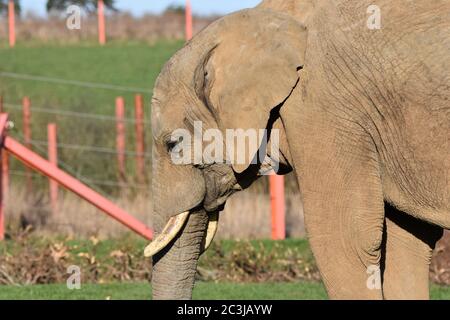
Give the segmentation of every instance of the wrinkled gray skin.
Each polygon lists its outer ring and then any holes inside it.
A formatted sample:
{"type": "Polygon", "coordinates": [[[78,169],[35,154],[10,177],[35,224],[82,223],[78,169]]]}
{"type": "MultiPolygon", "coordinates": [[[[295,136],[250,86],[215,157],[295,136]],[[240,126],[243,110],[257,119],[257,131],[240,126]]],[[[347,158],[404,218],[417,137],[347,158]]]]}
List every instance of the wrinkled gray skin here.
{"type": "Polygon", "coordinates": [[[258,164],[173,165],[169,155],[172,145],[167,138],[174,129],[184,128],[192,131],[193,121],[201,120],[206,128],[228,129],[277,128],[281,130],[281,165],[283,173],[295,168],[303,200],[306,226],[312,248],[330,298],[370,299],[393,298],[428,298],[428,268],[432,250],[443,229],[450,227],[450,57],[450,3],[442,1],[376,1],[382,9],[382,30],[369,30],[366,26],[368,1],[308,0],[267,0],[258,8],[237,13],[219,20],[200,33],[172,58],[159,76],[154,92],[152,115],[154,146],[153,192],[154,196],[154,228],[158,234],[170,218],[190,209],[189,220],[175,240],[153,258],[153,294],[155,299],[187,299],[191,297],[197,263],[210,214],[219,210],[233,192],[243,189],[258,178],[258,164]],[[367,269],[372,266],[381,268],[382,288],[367,288],[367,269]]]}

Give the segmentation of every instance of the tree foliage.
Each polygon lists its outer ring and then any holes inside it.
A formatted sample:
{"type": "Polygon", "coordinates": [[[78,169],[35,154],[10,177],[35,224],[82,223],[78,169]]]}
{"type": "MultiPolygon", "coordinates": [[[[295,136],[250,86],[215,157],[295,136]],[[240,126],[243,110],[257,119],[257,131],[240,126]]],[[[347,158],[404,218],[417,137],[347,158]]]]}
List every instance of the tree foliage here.
{"type": "Polygon", "coordinates": [[[166,8],[165,13],[167,13],[183,15],[185,14],[185,6],[183,5],[177,5],[174,4],[170,5],[166,8]]]}
{"type": "MultiPolygon", "coordinates": [[[[0,0],[0,13],[7,13],[8,11],[8,4],[9,0],[0,0]]],[[[21,10],[20,1],[21,0],[14,0],[15,6],[15,11],[16,15],[20,15],[21,10]]]]}
{"type": "MultiPolygon", "coordinates": [[[[68,6],[73,5],[77,5],[81,7],[81,8],[89,13],[93,13],[97,11],[98,0],[48,0],[47,3],[46,8],[48,12],[53,10],[60,11],[65,11],[68,6]]],[[[116,0],[104,0],[105,7],[110,10],[117,11],[117,9],[114,5],[116,0]]]]}

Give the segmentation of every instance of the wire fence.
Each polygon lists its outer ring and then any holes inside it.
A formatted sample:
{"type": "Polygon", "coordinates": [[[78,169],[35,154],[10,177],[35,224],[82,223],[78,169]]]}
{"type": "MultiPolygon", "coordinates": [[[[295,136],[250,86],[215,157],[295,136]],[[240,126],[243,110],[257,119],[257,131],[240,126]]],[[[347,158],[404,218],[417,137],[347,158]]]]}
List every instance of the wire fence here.
{"type": "MultiPolygon", "coordinates": [[[[85,177],[79,173],[70,165],[61,160],[58,160],[58,166],[82,182],[101,194],[106,197],[107,195],[97,187],[102,186],[113,186],[123,188],[130,188],[139,187],[131,185],[115,182],[113,181],[95,180],[85,177]]],[[[39,144],[37,144],[32,141],[30,141],[31,144],[41,156],[45,157],[46,153],[46,150],[42,148],[39,144]]],[[[23,134],[19,133],[19,141],[25,144],[25,139],[23,134]]],[[[37,174],[32,174],[35,176],[41,177],[41,175],[37,174]]],[[[29,173],[23,173],[26,177],[29,173]]],[[[146,186],[138,186],[143,188],[146,186]]]]}
{"type": "MultiPolygon", "coordinates": [[[[101,180],[91,179],[84,176],[76,172],[76,170],[70,165],[64,162],[65,161],[58,160],[58,166],[94,190],[106,198],[110,196],[101,190],[101,186],[113,187],[122,189],[145,190],[149,190],[149,186],[145,185],[117,182],[115,181],[101,180]]],[[[27,172],[16,170],[10,170],[10,174],[14,176],[23,177],[33,176],[34,177],[43,177],[39,173],[27,172]]],[[[41,145],[36,144],[31,141],[31,143],[36,150],[34,151],[44,157],[47,151],[40,146],[41,145]]],[[[24,139],[23,134],[20,134],[19,140],[23,143],[25,143],[24,139]]]]}
{"type": "Polygon", "coordinates": [[[88,88],[101,89],[118,91],[127,92],[140,93],[138,92],[147,93],[152,93],[152,91],[144,88],[139,88],[108,84],[100,83],[89,82],[74,80],[70,80],[58,78],[43,76],[24,74],[9,72],[0,72],[0,77],[9,78],[32,81],[61,84],[62,85],[69,85],[88,88]]]}
{"type": "MultiPolygon", "coordinates": [[[[101,83],[87,82],[76,80],[71,80],[39,75],[34,75],[11,72],[0,72],[0,78],[10,78],[22,81],[31,81],[88,88],[110,90],[135,93],[139,92],[152,94],[153,91],[142,88],[132,87],[101,83]]],[[[114,155],[121,156],[140,157],[144,159],[151,159],[151,153],[120,149],[96,145],[89,145],[78,143],[69,143],[62,141],[58,141],[57,146],[57,150],[70,150],[98,154],[107,157],[114,155]]],[[[117,124],[119,119],[115,116],[96,113],[79,112],[56,106],[32,106],[32,113],[43,114],[66,117],[72,120],[75,118],[80,120],[105,121],[117,124]]],[[[58,159],[59,166],[76,177],[80,180],[89,185],[136,189],[146,189],[146,185],[133,185],[129,183],[113,181],[110,179],[103,180],[93,179],[88,179],[77,174],[75,169],[60,159],[58,159]]],[[[24,135],[16,129],[13,134],[18,133],[22,141],[27,141],[44,155],[48,152],[41,147],[49,147],[49,142],[44,140],[34,139],[36,140],[25,139],[24,135]]],[[[120,123],[127,124],[140,125],[148,128],[151,123],[142,117],[138,119],[122,117],[120,123]]],[[[24,106],[19,104],[3,103],[2,106],[5,111],[24,111],[24,106]]],[[[11,172],[14,175],[21,175],[16,170],[11,172]]],[[[22,126],[26,120],[22,118],[22,126]]]]}
{"type": "MultiPolygon", "coordinates": [[[[85,119],[97,120],[106,121],[116,122],[117,121],[116,117],[102,114],[89,113],[85,113],[66,110],[62,108],[56,107],[52,108],[48,107],[34,107],[33,105],[32,111],[38,113],[42,113],[62,116],[71,117],[75,117],[85,119]]],[[[6,103],[3,104],[6,109],[20,110],[24,109],[22,105],[6,103]]],[[[122,120],[126,123],[137,123],[136,119],[130,118],[125,118],[122,120]]],[[[149,121],[144,120],[139,122],[141,122],[145,125],[150,125],[149,121]]]]}
{"type": "MultiPolygon", "coordinates": [[[[70,86],[100,90],[110,90],[120,92],[145,93],[150,94],[153,92],[145,88],[125,86],[120,85],[58,78],[44,75],[39,75],[23,73],[0,71],[0,78],[12,79],[20,81],[30,81],[42,83],[50,85],[55,84],[65,86],[70,86]]],[[[85,120],[109,122],[116,125],[118,121],[117,116],[95,113],[80,112],[67,109],[60,106],[33,106],[30,111],[34,114],[43,114],[69,118],[66,124],[72,125],[76,122],[78,127],[82,126],[85,120]],[[82,122],[77,122],[78,118],[82,122]]],[[[83,153],[87,152],[104,156],[106,158],[114,155],[119,156],[140,157],[147,161],[152,158],[150,153],[127,150],[96,145],[89,145],[81,143],[69,143],[58,138],[57,147],[58,150],[66,150],[79,151],[83,153]]],[[[76,174],[76,170],[60,159],[57,160],[61,167],[85,183],[90,185],[136,189],[145,189],[146,185],[132,185],[123,181],[117,182],[107,179],[103,180],[93,179],[89,179],[76,174]]],[[[137,125],[138,123],[148,129],[151,123],[142,118],[141,119],[122,117],[119,123],[137,125]]],[[[31,140],[29,137],[27,141],[31,144],[44,155],[48,152],[41,147],[48,147],[50,142],[40,139],[31,140]]],[[[24,106],[19,104],[3,103],[4,111],[23,111],[24,106]]],[[[19,134],[21,140],[26,141],[23,134],[19,134]]],[[[123,172],[118,176],[122,175],[122,181],[124,168],[118,168],[123,172]]],[[[12,134],[14,135],[19,130],[15,130],[12,134]]],[[[74,135],[67,135],[71,139],[74,135]]],[[[42,133],[43,130],[38,130],[42,133]]]]}
{"type": "MultiPolygon", "coordinates": [[[[71,144],[67,144],[58,142],[57,148],[61,149],[65,149],[76,150],[91,152],[106,154],[108,155],[120,153],[129,156],[142,156],[148,159],[151,159],[151,153],[139,153],[134,151],[126,150],[122,152],[116,150],[116,149],[104,147],[96,146],[91,146],[71,144]]],[[[46,141],[32,140],[30,142],[35,145],[47,146],[50,144],[46,141]]]]}
{"type": "MultiPolygon", "coordinates": [[[[75,87],[117,91],[121,92],[144,93],[152,94],[152,91],[142,88],[122,86],[111,84],[87,82],[69,79],[56,78],[42,75],[23,74],[12,72],[5,72],[0,71],[0,78],[12,79],[22,81],[32,81],[51,85],[51,84],[75,86],[75,87]]],[[[89,145],[78,143],[59,142],[57,148],[64,150],[75,150],[107,155],[117,155],[141,157],[149,159],[151,154],[126,150],[119,152],[115,149],[97,145],[89,145]]],[[[32,112],[67,117],[71,119],[76,118],[86,120],[116,122],[117,118],[109,115],[78,112],[57,107],[33,107],[32,112]]],[[[147,185],[141,184],[132,184],[108,180],[89,179],[82,175],[65,161],[58,159],[58,165],[63,169],[84,183],[90,186],[106,186],[120,188],[148,189],[147,185]]],[[[28,137],[26,140],[23,134],[19,133],[23,142],[27,142],[43,156],[47,154],[47,150],[42,147],[49,147],[49,142],[37,139],[32,140],[28,137]]],[[[186,9],[186,34],[188,39],[192,37],[192,24],[191,9],[186,9]]],[[[120,123],[130,123],[137,124],[138,122],[145,126],[149,126],[151,124],[144,120],[139,120],[128,118],[122,118],[120,123]]],[[[25,172],[17,170],[11,170],[10,173],[17,176],[29,176],[29,172],[25,172]]],[[[5,104],[5,107],[15,110],[22,110],[23,105],[5,104]]],[[[10,46],[13,47],[15,40],[14,28],[10,28],[10,46]],[[12,34],[14,37],[12,41],[12,34]]],[[[97,190],[100,194],[106,195],[97,188],[92,188],[97,190]]],[[[15,16],[10,14],[10,19],[15,16]]],[[[104,40],[99,42],[103,44],[104,40]]],[[[273,231],[278,228],[272,228],[273,231]]]]}
{"type": "MultiPolygon", "coordinates": [[[[142,190],[149,190],[149,186],[145,184],[139,184],[127,182],[115,181],[106,179],[104,180],[88,178],[82,175],[72,166],[58,158],[58,166],[82,182],[101,194],[106,197],[108,195],[100,189],[104,187],[123,189],[142,190]]],[[[58,149],[74,150],[83,152],[95,153],[109,157],[113,155],[123,154],[124,156],[137,157],[142,157],[146,159],[151,159],[151,153],[145,152],[138,152],[130,150],[124,150],[121,152],[116,149],[102,146],[65,143],[60,141],[56,144],[58,149]]],[[[102,114],[77,112],[71,111],[66,109],[58,110],[52,108],[38,107],[32,107],[33,113],[41,113],[64,116],[72,118],[107,121],[114,123],[118,122],[116,117],[102,114]]],[[[49,142],[44,140],[27,140],[22,132],[15,130],[13,134],[18,136],[18,140],[24,143],[28,142],[41,156],[46,157],[48,151],[45,147],[49,147],[49,142]]],[[[9,109],[23,111],[23,105],[4,103],[3,105],[5,112],[9,109]]],[[[11,176],[26,177],[30,176],[31,172],[27,172],[18,170],[10,170],[11,176]]],[[[136,124],[138,120],[131,118],[124,118],[120,121],[131,124],[136,124]]],[[[149,121],[139,121],[144,125],[148,125],[149,121]]],[[[39,174],[32,174],[33,177],[43,177],[39,174]]]]}
{"type": "MultiPolygon", "coordinates": [[[[104,186],[121,188],[128,189],[149,190],[149,186],[145,185],[130,184],[126,183],[122,183],[114,181],[100,180],[91,179],[87,180],[82,180],[82,182],[89,186],[92,190],[96,188],[92,186],[104,186]]],[[[9,173],[10,175],[20,177],[27,177],[30,175],[34,177],[40,178],[43,176],[38,173],[28,173],[24,171],[18,170],[10,170],[9,173]]],[[[100,189],[94,191],[101,193],[100,189]]],[[[104,193],[101,195],[106,196],[106,194],[104,193]]]]}

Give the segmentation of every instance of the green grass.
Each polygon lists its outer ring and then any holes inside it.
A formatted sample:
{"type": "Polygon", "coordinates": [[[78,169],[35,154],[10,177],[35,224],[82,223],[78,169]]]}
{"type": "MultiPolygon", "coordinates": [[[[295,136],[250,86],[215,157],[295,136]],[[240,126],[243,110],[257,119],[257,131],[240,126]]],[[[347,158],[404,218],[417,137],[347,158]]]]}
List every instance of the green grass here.
{"type": "MultiPolygon", "coordinates": [[[[142,250],[148,245],[148,241],[131,233],[117,239],[104,239],[95,244],[89,239],[72,239],[60,236],[58,237],[50,237],[30,236],[26,241],[20,242],[14,240],[10,240],[0,242],[0,254],[12,254],[19,255],[25,247],[32,246],[37,249],[41,250],[55,243],[62,243],[69,247],[71,253],[75,255],[82,252],[88,252],[94,254],[99,259],[107,259],[112,251],[120,249],[125,251],[132,252],[142,250]]],[[[213,242],[211,248],[202,255],[200,259],[200,266],[206,261],[217,258],[217,249],[225,256],[230,255],[239,251],[246,250],[246,245],[251,245],[255,250],[256,254],[263,254],[275,250],[281,254],[293,249],[305,260],[313,260],[312,253],[308,244],[308,240],[300,238],[290,238],[280,241],[275,241],[267,239],[243,241],[229,240],[220,240],[213,242]]]]}
{"type": "Polygon", "coordinates": [[[276,241],[268,239],[255,240],[243,241],[239,241],[226,239],[220,241],[220,248],[226,253],[233,251],[241,242],[250,243],[256,250],[263,251],[268,251],[273,250],[275,246],[282,246],[284,250],[294,249],[302,252],[309,251],[309,245],[307,239],[295,238],[289,238],[284,240],[276,241]]]}
{"type": "MultiPolygon", "coordinates": [[[[59,46],[55,45],[46,45],[34,47],[28,47],[19,46],[13,49],[0,49],[0,72],[10,72],[50,77],[96,83],[105,83],[119,86],[143,88],[151,91],[155,80],[161,68],[174,52],[182,46],[183,42],[177,41],[162,41],[152,45],[135,43],[127,44],[112,44],[104,47],[76,45],[59,46]]],[[[34,106],[59,106],[78,111],[103,112],[113,115],[114,97],[122,94],[130,103],[133,97],[133,93],[114,91],[103,89],[92,89],[62,84],[61,85],[50,83],[0,77],[0,92],[4,92],[7,102],[19,103],[23,95],[29,95],[34,106]]],[[[147,102],[150,95],[146,94],[147,102]]]]}
{"type": "MultiPolygon", "coordinates": [[[[325,289],[321,283],[312,281],[282,282],[240,283],[223,280],[219,281],[198,281],[194,290],[194,299],[236,299],[240,300],[257,299],[327,299],[325,289]]],[[[151,299],[151,289],[150,284],[142,282],[134,283],[82,284],[81,290],[68,290],[65,284],[34,285],[28,286],[0,286],[0,299],[96,299],[103,300],[108,298],[120,300],[125,299],[151,299]]],[[[67,252],[76,259],[79,252],[89,252],[102,264],[111,264],[110,253],[115,250],[119,250],[130,253],[136,259],[140,259],[142,249],[148,242],[135,236],[129,236],[118,239],[110,239],[94,242],[90,240],[57,238],[31,237],[21,241],[8,240],[0,243],[0,255],[20,256],[23,250],[31,246],[37,250],[42,249],[53,243],[62,243],[69,248],[67,252]]],[[[274,250],[285,257],[289,251],[296,251],[296,257],[308,260],[312,256],[306,239],[290,239],[282,241],[262,240],[242,241],[224,240],[216,241],[200,260],[200,266],[204,268],[211,267],[214,271],[218,263],[211,263],[216,259],[223,263],[221,268],[230,263],[230,256],[242,256],[243,261],[250,262],[244,259],[253,259],[260,255],[270,255],[270,251],[274,250]],[[254,248],[254,254],[248,257],[241,251],[249,252],[249,246],[254,248]]],[[[437,300],[450,299],[450,286],[440,286],[431,284],[431,298],[437,300]]],[[[271,268],[278,269],[278,261],[275,257],[271,268]]],[[[136,267],[137,260],[130,264],[136,267]]]]}
{"type": "MultiPolygon", "coordinates": [[[[0,300],[84,300],[103,300],[107,299],[118,300],[146,300],[151,298],[151,288],[149,284],[143,283],[129,283],[121,284],[110,284],[96,285],[92,284],[82,285],[81,290],[70,290],[64,285],[41,285],[17,287],[10,286],[0,287],[0,300]]],[[[225,300],[229,299],[244,300],[275,300],[279,299],[296,300],[308,300],[327,299],[325,290],[320,283],[310,282],[288,283],[250,283],[245,284],[225,283],[198,282],[194,290],[193,298],[199,300],[225,300]]],[[[431,289],[431,298],[437,300],[450,299],[450,288],[433,285],[431,289]]]]}
{"type": "Polygon", "coordinates": [[[18,241],[15,239],[9,239],[0,242],[0,255],[10,254],[15,255],[20,254],[25,247],[32,247],[38,250],[41,250],[56,243],[62,243],[70,248],[72,253],[76,255],[81,252],[86,252],[95,253],[96,256],[100,258],[104,258],[108,257],[111,251],[120,249],[125,250],[137,250],[138,252],[142,251],[149,242],[149,241],[133,233],[129,233],[119,238],[113,239],[105,239],[97,240],[94,244],[93,239],[73,239],[70,237],[63,236],[47,237],[30,235],[22,241],[18,241]]]}
{"type": "MultiPolygon", "coordinates": [[[[161,41],[151,45],[140,43],[112,43],[102,47],[95,45],[61,45],[51,44],[27,46],[19,45],[12,49],[0,47],[0,72],[6,72],[120,86],[146,89],[146,92],[135,92],[143,94],[145,106],[146,120],[150,121],[149,112],[151,94],[155,81],[164,63],[183,45],[183,41],[161,41]]],[[[24,96],[30,96],[32,106],[32,140],[47,141],[47,123],[56,122],[58,126],[58,143],[115,148],[115,136],[116,130],[114,121],[94,120],[69,116],[41,113],[33,109],[38,107],[47,109],[101,114],[113,117],[115,113],[115,98],[122,95],[126,100],[126,117],[134,118],[134,92],[81,87],[70,85],[10,78],[0,76],[0,95],[4,96],[6,110],[15,124],[15,128],[10,134],[19,139],[23,131],[22,122],[21,101],[24,96]]],[[[59,149],[58,159],[68,165],[62,168],[69,172],[92,180],[117,181],[117,169],[112,155],[69,149],[59,149]]],[[[127,124],[127,150],[134,150],[135,139],[132,124],[127,124]]],[[[130,159],[127,163],[127,171],[130,178],[135,171],[135,162],[130,159]]],[[[146,144],[147,151],[152,147],[148,132],[152,129],[147,121],[146,128],[147,135],[146,144]]],[[[118,194],[118,190],[109,187],[95,186],[105,192],[118,194]]],[[[47,194],[45,189],[47,185],[44,179],[37,178],[43,194],[47,194]]],[[[46,155],[46,146],[34,146],[34,150],[46,155]]],[[[18,170],[23,168],[14,160],[11,168],[18,170]]],[[[147,158],[147,164],[150,168],[151,159],[147,158]]]]}

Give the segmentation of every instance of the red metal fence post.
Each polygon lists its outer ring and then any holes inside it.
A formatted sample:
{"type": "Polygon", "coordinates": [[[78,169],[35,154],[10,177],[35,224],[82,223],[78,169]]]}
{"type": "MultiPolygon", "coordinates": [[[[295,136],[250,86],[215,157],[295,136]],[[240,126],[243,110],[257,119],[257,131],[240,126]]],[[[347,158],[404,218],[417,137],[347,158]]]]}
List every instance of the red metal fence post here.
{"type": "MultiPolygon", "coordinates": [[[[4,206],[5,205],[8,198],[9,192],[9,155],[7,151],[5,150],[1,150],[1,178],[2,188],[1,192],[3,197],[4,206]]],[[[3,96],[0,95],[0,113],[4,113],[3,96]]]]}
{"type": "MultiPolygon", "coordinates": [[[[30,149],[31,149],[31,103],[29,98],[24,96],[23,101],[23,131],[25,146],[30,149]]],[[[26,185],[27,195],[30,195],[32,192],[32,175],[29,169],[30,168],[26,168],[26,185]]]]}
{"type": "MultiPolygon", "coordinates": [[[[1,171],[0,176],[0,240],[4,240],[5,225],[4,210],[5,205],[4,200],[4,195],[3,190],[4,192],[3,185],[3,175],[1,171]]],[[[1,157],[0,159],[2,167],[3,167],[3,153],[6,151],[2,148],[1,147],[0,152],[1,157]]]]}
{"type": "Polygon", "coordinates": [[[13,0],[9,0],[8,5],[8,16],[9,36],[9,45],[11,48],[15,46],[16,41],[15,28],[15,5],[13,0]]]}
{"type": "Polygon", "coordinates": [[[274,174],[269,176],[270,189],[271,207],[272,236],[272,240],[281,240],[285,239],[285,207],[284,184],[284,177],[274,174]]]}
{"type": "Polygon", "coordinates": [[[1,150],[1,166],[2,186],[1,185],[2,190],[3,200],[4,204],[6,204],[9,194],[9,155],[7,151],[5,150],[1,150]]]}
{"type": "MultiPolygon", "coordinates": [[[[4,183],[3,178],[2,170],[0,170],[0,240],[4,240],[5,228],[5,215],[4,217],[5,211],[5,201],[4,203],[5,197],[3,183],[4,183]]],[[[4,113],[0,113],[0,138],[3,142],[5,136],[8,117],[8,115],[4,113]]],[[[3,154],[7,151],[3,147],[0,147],[0,164],[3,168],[3,154]]]]}
{"type": "Polygon", "coordinates": [[[143,100],[142,95],[135,95],[135,123],[136,145],[136,170],[138,179],[141,183],[145,181],[145,160],[144,156],[145,150],[145,146],[144,123],[144,117],[143,100]]]}
{"type": "Polygon", "coordinates": [[[125,115],[125,105],[123,97],[116,97],[116,135],[117,133],[116,142],[116,146],[118,161],[118,169],[119,179],[122,181],[126,181],[125,156],[125,121],[124,123],[125,115]]]}
{"type": "Polygon", "coordinates": [[[104,1],[102,0],[98,0],[98,33],[99,43],[100,45],[104,45],[106,42],[106,29],[105,25],[104,6],[104,1]]]}
{"type": "Polygon", "coordinates": [[[25,141],[25,143],[28,148],[31,146],[31,103],[29,98],[28,97],[24,97],[22,101],[23,109],[23,133],[25,141]]]}
{"type": "Polygon", "coordinates": [[[193,28],[192,13],[192,9],[190,0],[186,0],[185,16],[186,30],[186,40],[190,40],[192,38],[193,34],[193,28]]]}
{"type": "MultiPolygon", "coordinates": [[[[48,154],[49,162],[58,167],[57,144],[57,128],[55,123],[49,123],[47,128],[48,142],[48,154]]],[[[53,215],[57,214],[58,208],[58,183],[50,178],[49,181],[49,189],[51,206],[53,215]]]]}

